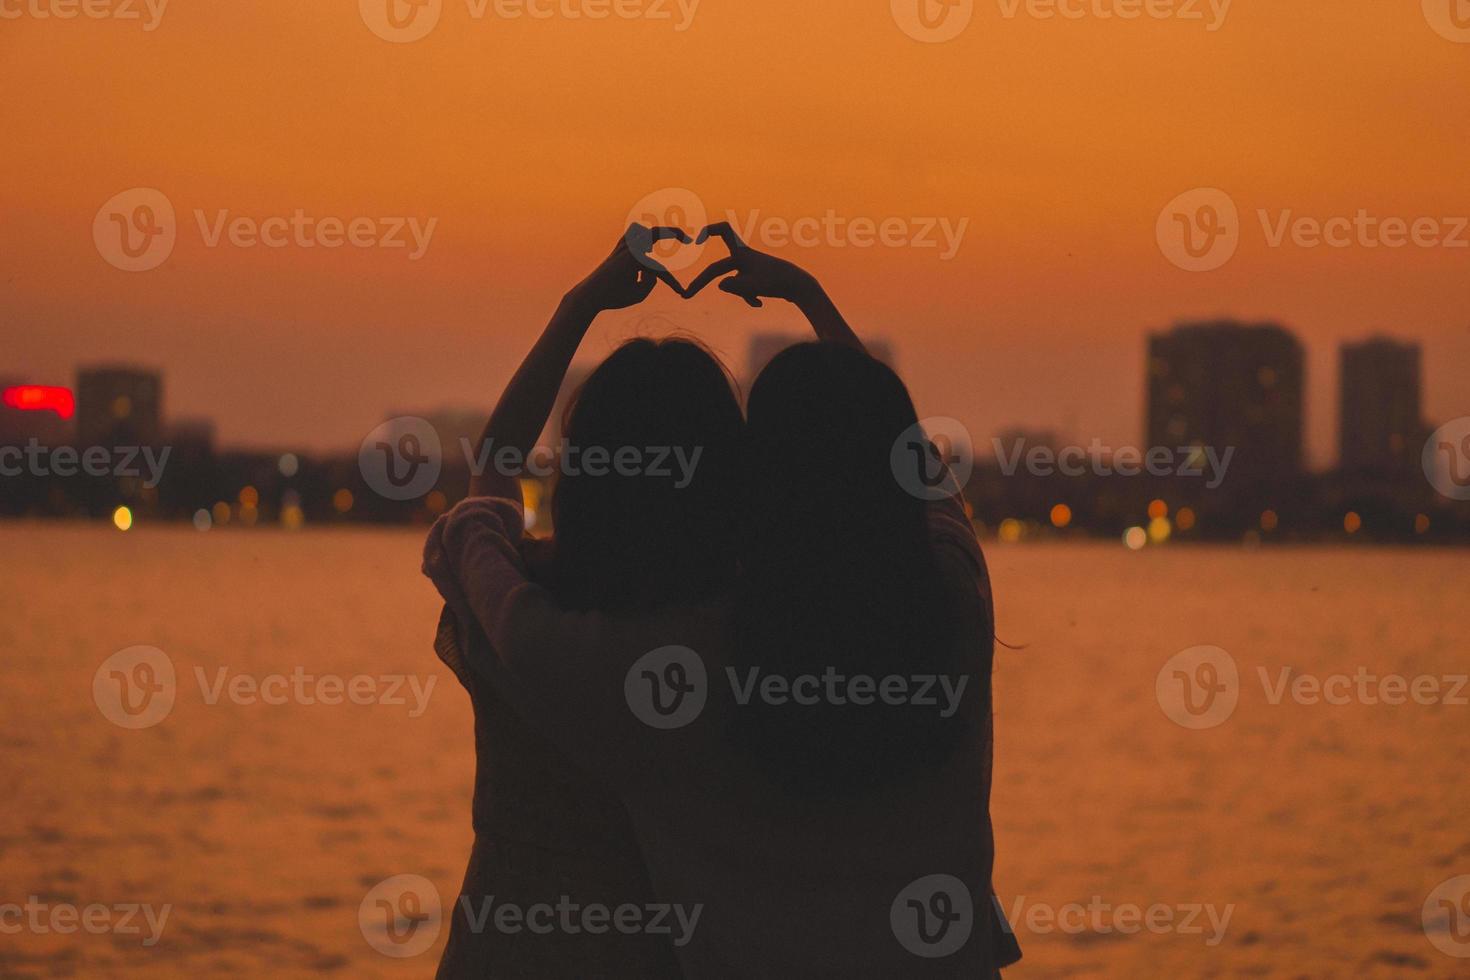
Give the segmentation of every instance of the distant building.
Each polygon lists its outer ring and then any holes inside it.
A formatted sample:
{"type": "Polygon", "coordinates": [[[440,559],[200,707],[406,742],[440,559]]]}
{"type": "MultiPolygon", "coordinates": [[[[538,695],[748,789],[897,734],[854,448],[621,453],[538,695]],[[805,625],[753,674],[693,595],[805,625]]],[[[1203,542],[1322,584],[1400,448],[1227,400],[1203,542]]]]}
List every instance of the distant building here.
{"type": "Polygon", "coordinates": [[[1221,321],[1182,325],[1149,338],[1147,374],[1147,437],[1149,447],[1211,447],[1220,452],[1234,448],[1230,471],[1232,482],[1268,482],[1297,475],[1303,468],[1305,361],[1302,344],[1280,325],[1221,321]]]}
{"type": "Polygon", "coordinates": [[[195,417],[177,419],[167,424],[164,429],[165,436],[164,442],[171,447],[175,455],[183,453],[199,457],[212,457],[215,451],[216,433],[215,425],[211,419],[195,417]]]}
{"type": "Polygon", "coordinates": [[[1340,468],[1349,472],[1379,471],[1384,473],[1417,467],[1424,434],[1421,412],[1421,351],[1418,345],[1376,337],[1359,344],[1343,345],[1340,356],[1340,468]]]}
{"type": "Polygon", "coordinates": [[[23,446],[33,438],[42,446],[56,446],[70,444],[74,433],[74,396],[69,388],[28,384],[18,381],[0,380],[0,446],[23,446]]]}
{"type": "Polygon", "coordinates": [[[77,379],[77,441],[82,446],[143,446],[160,444],[162,434],[162,382],[159,373],[142,369],[119,366],[99,366],[79,369],[77,379]]]}

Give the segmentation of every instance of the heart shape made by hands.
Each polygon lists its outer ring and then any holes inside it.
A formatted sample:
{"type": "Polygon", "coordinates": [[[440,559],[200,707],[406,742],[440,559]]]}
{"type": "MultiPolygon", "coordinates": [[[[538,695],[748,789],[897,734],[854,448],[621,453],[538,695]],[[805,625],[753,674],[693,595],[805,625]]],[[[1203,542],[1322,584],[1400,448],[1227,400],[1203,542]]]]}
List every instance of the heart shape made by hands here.
{"type": "Polygon", "coordinates": [[[642,264],[654,272],[683,298],[691,298],[714,278],[708,276],[709,269],[725,262],[747,246],[727,221],[703,227],[694,238],[682,228],[670,226],[650,227],[636,223],[628,229],[625,239],[629,251],[642,264]],[[714,237],[720,238],[727,246],[730,256],[712,263],[696,277],[698,288],[683,285],[675,274],[694,265],[703,253],[705,244],[714,237]],[[668,248],[666,243],[677,243],[678,247],[668,248]]]}

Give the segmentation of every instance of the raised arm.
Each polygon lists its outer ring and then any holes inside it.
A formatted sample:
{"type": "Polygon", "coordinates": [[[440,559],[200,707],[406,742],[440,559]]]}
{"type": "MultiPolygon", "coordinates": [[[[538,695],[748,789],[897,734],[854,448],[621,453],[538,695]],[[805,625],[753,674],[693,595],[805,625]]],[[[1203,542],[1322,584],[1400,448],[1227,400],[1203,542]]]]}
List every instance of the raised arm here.
{"type": "Polygon", "coordinates": [[[865,350],[864,346],[815,277],[793,263],[748,247],[729,223],[720,223],[703,228],[697,240],[700,245],[713,236],[725,241],[731,252],[729,257],[708,267],[688,288],[685,295],[690,298],[717,279],[721,279],[719,289],[743,299],[752,307],[763,307],[762,297],[785,299],[794,304],[807,317],[819,339],[865,350]]]}
{"type": "MultiPolygon", "coordinates": [[[[481,435],[478,459],[493,460],[496,454],[509,446],[526,460],[546,424],[572,360],[588,329],[599,312],[635,305],[647,297],[660,279],[682,295],[685,291],[671,273],[649,254],[655,244],[667,238],[690,239],[681,229],[633,225],[597,269],[566,294],[539,339],[527,355],[500,398],[481,435]]],[[[470,493],[471,497],[492,496],[521,501],[520,480],[489,465],[471,476],[470,493]]]]}

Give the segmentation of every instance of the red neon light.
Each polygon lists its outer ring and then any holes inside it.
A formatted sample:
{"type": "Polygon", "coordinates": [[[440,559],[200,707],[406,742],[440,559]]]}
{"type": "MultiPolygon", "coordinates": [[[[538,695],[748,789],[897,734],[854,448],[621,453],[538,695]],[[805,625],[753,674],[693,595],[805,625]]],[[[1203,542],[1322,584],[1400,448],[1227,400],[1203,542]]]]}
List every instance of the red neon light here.
{"type": "Polygon", "coordinates": [[[24,411],[53,411],[63,420],[70,420],[74,413],[74,396],[68,388],[52,386],[24,385],[6,388],[0,394],[0,401],[6,406],[24,411]]]}

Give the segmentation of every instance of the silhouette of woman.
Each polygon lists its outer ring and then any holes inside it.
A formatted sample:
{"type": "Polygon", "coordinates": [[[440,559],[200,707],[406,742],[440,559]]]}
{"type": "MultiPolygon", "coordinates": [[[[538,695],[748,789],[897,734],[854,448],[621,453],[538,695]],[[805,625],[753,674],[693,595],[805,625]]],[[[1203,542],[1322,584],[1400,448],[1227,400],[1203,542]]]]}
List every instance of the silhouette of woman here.
{"type": "MultiPolygon", "coordinates": [[[[435,648],[471,694],[475,712],[477,767],[474,815],[476,838],[438,975],[443,978],[662,978],[679,976],[668,937],[581,924],[580,910],[648,905],[654,899],[626,812],[615,794],[536,731],[491,677],[473,668],[472,661],[489,662],[485,636],[470,614],[456,615],[456,591],[450,586],[435,648]],[[525,924],[501,928],[494,916],[506,906],[521,909],[525,924]],[[558,903],[576,910],[565,920],[558,903]]],[[[730,587],[736,570],[736,460],[743,419],[727,376],[713,356],[693,342],[633,340],[618,349],[588,378],[568,411],[563,435],[585,460],[589,449],[661,446],[703,446],[694,480],[677,491],[669,480],[594,475],[592,465],[566,466],[553,493],[555,541],[526,541],[516,560],[567,609],[627,613],[653,609],[666,602],[693,602],[730,587]]],[[[570,292],[503,394],[485,430],[483,459],[513,448],[521,461],[533,450],[581,337],[599,312],[634,304],[662,278],[679,285],[636,248],[668,232],[641,228],[624,239],[598,270],[570,292]]],[[[474,478],[471,493],[521,502],[517,474],[488,471],[474,478]]]]}

